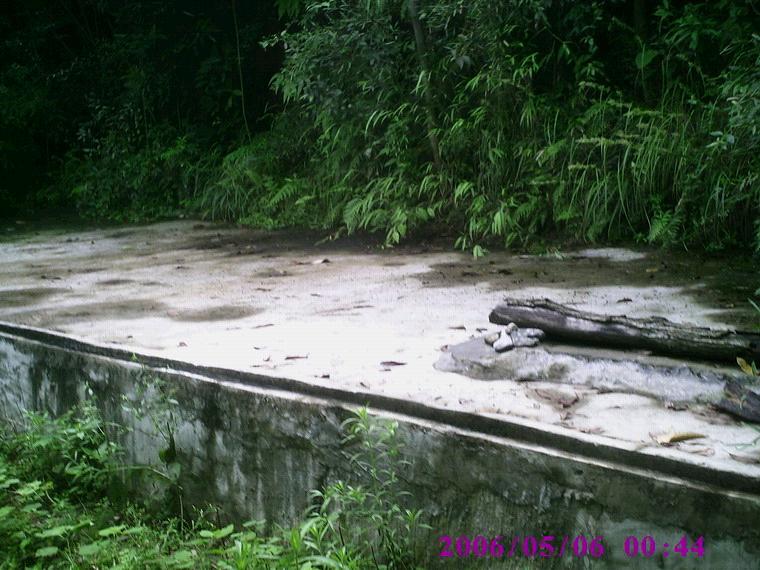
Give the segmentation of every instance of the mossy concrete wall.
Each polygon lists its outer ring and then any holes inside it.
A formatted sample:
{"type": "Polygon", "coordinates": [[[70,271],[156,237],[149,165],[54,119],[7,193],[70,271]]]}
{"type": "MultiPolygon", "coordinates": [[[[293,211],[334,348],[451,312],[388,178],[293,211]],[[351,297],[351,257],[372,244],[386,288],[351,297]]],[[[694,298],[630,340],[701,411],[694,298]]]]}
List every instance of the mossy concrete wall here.
{"type": "MultiPolygon", "coordinates": [[[[738,481],[739,490],[694,481],[653,470],[593,457],[593,447],[579,445],[579,453],[524,439],[487,434],[396,411],[389,402],[377,414],[397,419],[407,465],[400,468],[403,484],[411,494],[412,506],[424,509],[433,527],[428,538],[431,567],[510,567],[490,561],[437,560],[438,535],[570,535],[603,536],[607,554],[599,560],[565,558],[558,561],[536,560],[536,567],[757,568],[760,557],[760,498],[747,481],[738,481]],[[675,544],[683,534],[705,537],[706,561],[678,556],[628,559],[622,550],[625,537],[651,535],[659,542],[675,544]]],[[[215,504],[229,520],[265,519],[271,523],[287,524],[297,520],[308,504],[308,492],[334,480],[354,477],[341,448],[341,425],[357,404],[334,396],[275,389],[276,384],[257,385],[254,376],[208,369],[203,374],[146,357],[140,366],[120,351],[28,332],[0,330],[0,415],[6,421],[19,421],[25,410],[44,410],[57,415],[88,396],[88,387],[106,419],[132,428],[121,437],[129,463],[154,464],[166,442],[158,437],[148,417],[139,418],[123,409],[123,397],[134,398],[138,376],[146,372],[164,379],[175,391],[177,420],[176,440],[185,507],[215,504]]],[[[147,497],[156,492],[150,479],[134,478],[137,491],[147,497]]]]}

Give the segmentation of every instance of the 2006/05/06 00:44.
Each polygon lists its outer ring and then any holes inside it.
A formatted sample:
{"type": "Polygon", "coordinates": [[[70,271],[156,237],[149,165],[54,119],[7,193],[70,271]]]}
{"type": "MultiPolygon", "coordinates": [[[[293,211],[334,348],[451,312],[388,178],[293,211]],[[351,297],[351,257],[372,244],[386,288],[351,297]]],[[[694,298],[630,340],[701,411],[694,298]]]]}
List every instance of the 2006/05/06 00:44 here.
{"type": "MultiPolygon", "coordinates": [[[[471,538],[466,535],[461,535],[455,538],[448,535],[443,535],[438,538],[441,549],[438,555],[442,558],[466,558],[472,556],[478,558],[498,558],[520,556],[527,558],[559,558],[565,555],[577,557],[585,557],[600,558],[605,555],[607,547],[602,536],[589,537],[578,535],[574,537],[547,535],[515,535],[510,538],[500,535],[490,539],[482,535],[471,538]]],[[[700,536],[692,543],[688,535],[683,535],[676,543],[658,542],[650,535],[639,537],[631,535],[626,538],[623,545],[624,554],[629,558],[638,557],[651,558],[659,552],[663,557],[678,555],[684,558],[693,555],[698,559],[704,556],[704,537],[700,536]]]]}

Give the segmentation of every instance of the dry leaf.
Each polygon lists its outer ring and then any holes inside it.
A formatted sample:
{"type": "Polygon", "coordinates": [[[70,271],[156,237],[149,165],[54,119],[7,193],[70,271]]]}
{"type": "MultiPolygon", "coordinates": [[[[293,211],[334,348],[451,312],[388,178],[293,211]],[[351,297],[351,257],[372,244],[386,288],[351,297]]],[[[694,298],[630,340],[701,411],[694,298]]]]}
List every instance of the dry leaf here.
{"type": "Polygon", "coordinates": [[[685,447],[682,449],[690,453],[708,457],[712,457],[715,453],[715,449],[705,446],[700,446],[696,447],[685,447]]]}
{"type": "Polygon", "coordinates": [[[186,347],[188,346],[186,342],[182,341],[181,340],[178,344],[178,347],[186,347]]]}
{"type": "Polygon", "coordinates": [[[264,324],[253,326],[252,329],[257,329],[270,327],[275,326],[271,323],[266,323],[268,324],[264,324]]]}
{"type": "Polygon", "coordinates": [[[449,326],[448,328],[452,330],[466,330],[466,327],[463,325],[458,325],[456,326],[449,326]]]}
{"type": "Polygon", "coordinates": [[[736,358],[737,363],[743,372],[749,375],[755,375],[753,368],[747,361],[740,357],[736,358]]]}
{"type": "Polygon", "coordinates": [[[693,432],[671,432],[652,436],[658,444],[665,446],[680,442],[707,437],[705,435],[693,432]]]}
{"type": "Polygon", "coordinates": [[[285,357],[285,360],[308,359],[308,355],[290,355],[285,357]]]}
{"type": "Polygon", "coordinates": [[[760,464],[760,455],[754,454],[756,455],[744,454],[736,454],[729,452],[730,457],[739,462],[747,464],[760,464]]]}
{"type": "Polygon", "coordinates": [[[406,363],[392,360],[387,360],[389,361],[382,361],[379,365],[387,367],[392,366],[401,366],[406,365],[406,363]]]}

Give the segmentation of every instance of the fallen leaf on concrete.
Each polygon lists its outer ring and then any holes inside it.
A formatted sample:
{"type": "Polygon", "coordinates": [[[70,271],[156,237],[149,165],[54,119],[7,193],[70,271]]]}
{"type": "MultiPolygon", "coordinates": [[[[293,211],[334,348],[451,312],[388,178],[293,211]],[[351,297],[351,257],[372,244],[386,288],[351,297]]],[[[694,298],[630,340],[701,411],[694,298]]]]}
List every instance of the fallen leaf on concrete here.
{"type": "Polygon", "coordinates": [[[749,375],[754,376],[755,372],[753,368],[747,361],[740,357],[736,358],[737,363],[743,372],[749,375]]]}
{"type": "Polygon", "coordinates": [[[408,363],[391,360],[386,360],[388,361],[381,361],[379,365],[387,367],[394,366],[402,366],[407,364],[408,363]]]}
{"type": "Polygon", "coordinates": [[[580,431],[587,434],[599,435],[604,433],[604,429],[600,427],[596,426],[592,427],[580,428],[579,432],[580,431]]]}
{"type": "Polygon", "coordinates": [[[44,280],[60,280],[63,278],[56,276],[41,275],[40,278],[44,280]]]}
{"type": "Polygon", "coordinates": [[[558,404],[561,408],[569,408],[579,401],[579,397],[576,393],[572,394],[564,394],[558,391],[547,389],[536,389],[535,392],[538,396],[552,403],[558,404]]]}
{"type": "Polygon", "coordinates": [[[484,332],[488,329],[487,328],[477,327],[476,330],[476,332],[484,332]]]}
{"type": "Polygon", "coordinates": [[[647,274],[648,273],[655,273],[659,271],[659,268],[655,267],[651,267],[653,268],[648,268],[645,270],[647,274]]]}
{"type": "Polygon", "coordinates": [[[355,305],[351,308],[356,309],[372,308],[375,306],[368,304],[358,304],[360,305],[355,305]]]}
{"type": "Polygon", "coordinates": [[[452,330],[466,330],[466,327],[463,325],[458,325],[456,326],[449,326],[448,328],[452,330]]]}
{"type": "Polygon", "coordinates": [[[760,453],[750,454],[737,454],[729,452],[729,456],[738,461],[742,463],[749,464],[760,464],[760,453]]]}
{"type": "Polygon", "coordinates": [[[308,355],[290,355],[285,357],[285,360],[289,360],[306,359],[308,358],[308,355]]]}
{"type": "Polygon", "coordinates": [[[475,413],[484,413],[497,414],[501,414],[503,413],[501,409],[492,407],[486,407],[475,410],[475,413]]]}
{"type": "Polygon", "coordinates": [[[257,329],[270,327],[275,326],[271,323],[267,323],[265,324],[257,325],[252,327],[252,329],[257,329]]]}
{"type": "Polygon", "coordinates": [[[632,302],[632,299],[630,298],[625,297],[620,299],[619,299],[615,302],[620,303],[628,303],[632,302]]]}
{"type": "Polygon", "coordinates": [[[670,432],[663,434],[655,435],[649,434],[659,445],[668,446],[680,442],[707,437],[705,435],[693,432],[670,432]]]}
{"type": "Polygon", "coordinates": [[[715,450],[710,447],[704,446],[692,447],[683,447],[682,449],[690,453],[708,457],[715,455],[715,450]]]}
{"type": "Polygon", "coordinates": [[[178,344],[178,347],[186,347],[188,346],[186,342],[182,341],[181,340],[178,344]]]}
{"type": "Polygon", "coordinates": [[[258,287],[254,289],[257,291],[267,292],[271,291],[271,288],[258,287]]]}
{"type": "Polygon", "coordinates": [[[322,264],[326,263],[330,263],[330,261],[328,258],[324,258],[322,259],[317,260],[310,262],[314,265],[322,264]]]}

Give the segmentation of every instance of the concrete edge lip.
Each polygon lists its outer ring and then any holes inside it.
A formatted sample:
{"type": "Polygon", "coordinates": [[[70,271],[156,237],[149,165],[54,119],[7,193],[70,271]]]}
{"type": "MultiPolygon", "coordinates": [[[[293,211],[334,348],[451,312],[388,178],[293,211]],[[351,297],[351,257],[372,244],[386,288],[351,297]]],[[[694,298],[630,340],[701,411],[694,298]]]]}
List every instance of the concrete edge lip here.
{"type": "Polygon", "coordinates": [[[662,448],[647,448],[645,453],[634,446],[592,434],[584,434],[519,418],[506,419],[435,407],[420,403],[370,392],[359,392],[343,389],[318,386],[300,380],[257,374],[233,369],[196,365],[190,362],[143,354],[115,346],[100,344],[48,330],[0,321],[0,335],[12,336],[65,349],[132,363],[134,354],[143,365],[201,375],[205,377],[303,396],[327,399],[346,405],[366,405],[376,411],[402,415],[422,421],[430,421],[487,436],[495,436],[577,455],[580,459],[609,462],[624,467],[642,469],[668,477],[683,479],[730,491],[755,494],[760,494],[760,468],[747,465],[710,465],[710,460],[678,456],[662,448]]]}

